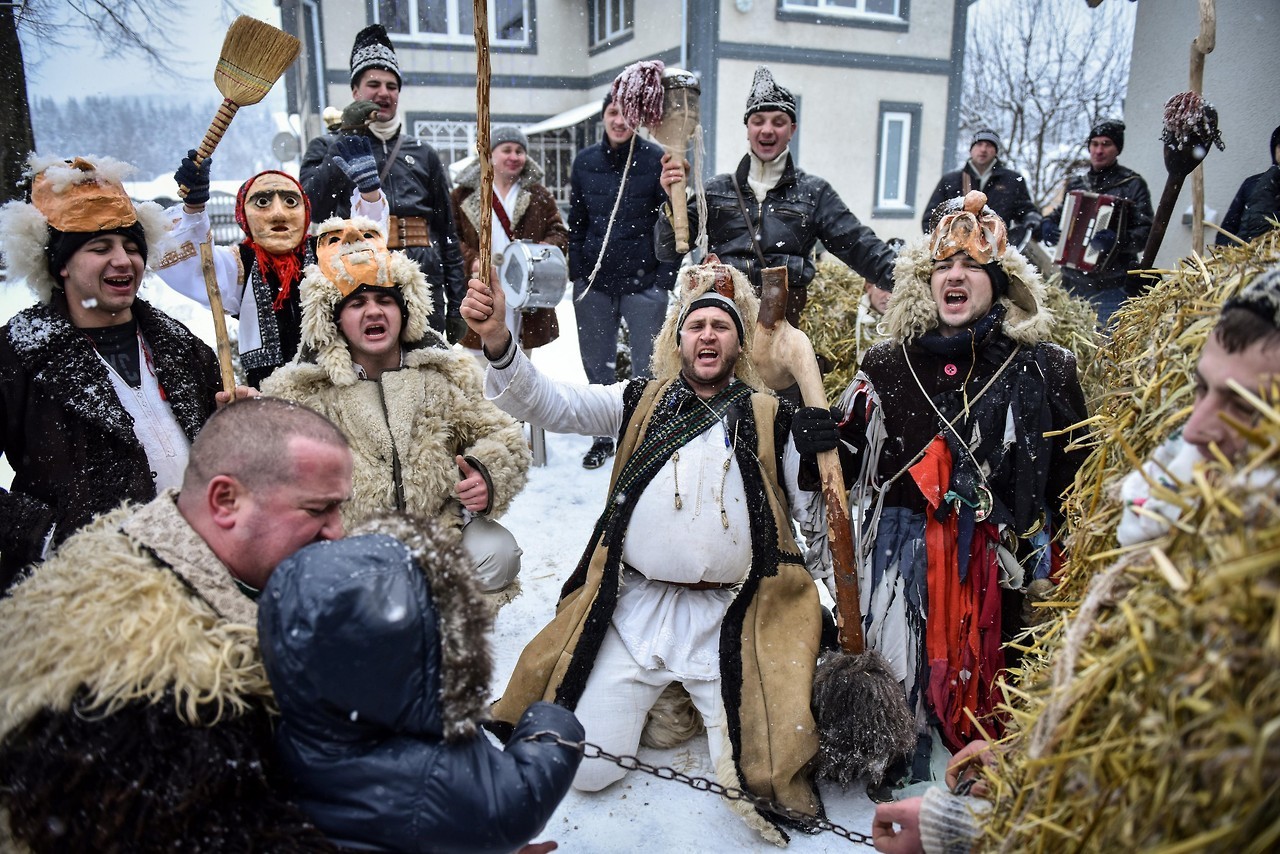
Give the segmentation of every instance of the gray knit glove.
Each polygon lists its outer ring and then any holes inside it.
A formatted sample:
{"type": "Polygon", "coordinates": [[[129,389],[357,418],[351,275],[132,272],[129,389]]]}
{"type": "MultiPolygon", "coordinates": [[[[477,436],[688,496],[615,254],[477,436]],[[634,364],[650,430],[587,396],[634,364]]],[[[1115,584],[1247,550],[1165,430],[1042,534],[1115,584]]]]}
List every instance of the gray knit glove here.
{"type": "Polygon", "coordinates": [[[377,166],[369,139],[362,135],[339,135],[332,148],[332,160],[362,193],[371,193],[379,191],[381,187],[377,166]]]}

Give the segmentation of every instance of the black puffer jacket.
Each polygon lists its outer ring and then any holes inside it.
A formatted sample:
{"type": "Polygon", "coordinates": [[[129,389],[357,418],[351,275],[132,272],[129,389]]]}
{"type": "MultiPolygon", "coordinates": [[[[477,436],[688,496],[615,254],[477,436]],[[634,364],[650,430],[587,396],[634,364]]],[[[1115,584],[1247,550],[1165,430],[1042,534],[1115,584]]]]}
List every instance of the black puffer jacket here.
{"type": "Polygon", "coordinates": [[[652,243],[653,229],[666,198],[659,182],[662,151],[657,145],[637,138],[627,177],[627,186],[610,231],[610,219],[627,162],[629,144],[613,148],[604,140],[579,152],[573,162],[571,176],[572,189],[568,222],[569,234],[569,276],[575,284],[575,297],[580,295],[600,253],[607,230],[609,235],[605,256],[592,287],[594,291],[614,295],[632,294],[655,288],[670,290],[674,283],[677,267],[675,262],[659,262],[652,243]]]}
{"type": "MultiPolygon", "coordinates": [[[[1128,270],[1137,268],[1150,231],[1154,216],[1149,189],[1144,179],[1135,171],[1117,163],[1106,169],[1073,176],[1067,181],[1066,192],[1080,190],[1091,193],[1106,194],[1129,200],[1126,226],[1118,236],[1115,248],[1104,265],[1088,273],[1064,267],[1061,274],[1068,285],[1078,290],[1086,288],[1105,289],[1125,287],[1134,294],[1141,284],[1136,277],[1131,281],[1127,275],[1128,270]]],[[[1045,217],[1055,222],[1060,222],[1064,205],[1060,205],[1045,217]]]]}
{"type": "MultiPolygon", "coordinates": [[[[121,404],[104,365],[89,339],[69,322],[64,291],[57,290],[49,305],[39,304],[19,312],[0,332],[0,449],[15,472],[9,491],[0,490],[0,594],[23,567],[39,559],[47,532],[54,525],[52,545],[56,546],[98,514],[111,510],[126,499],[145,503],[156,496],[154,477],[145,450],[135,436],[132,419],[121,404]]],[[[181,324],[139,299],[131,309],[140,333],[150,349],[155,374],[184,433],[193,440],[215,407],[214,394],[222,388],[215,354],[181,324]]]]}
{"type": "MultiPolygon", "coordinates": [[[[787,266],[789,286],[805,289],[817,270],[812,256],[815,243],[821,239],[825,248],[865,278],[878,283],[886,290],[891,289],[894,252],[850,211],[827,181],[796,168],[790,158],[779,182],[767,194],[763,205],[758,204],[748,182],[749,154],[740,163],[735,173],[717,175],[706,183],[709,249],[723,261],[740,269],[759,290],[759,264],[734,186],[735,181],[753,223],[758,227],[758,239],[767,266],[787,266]]],[[[665,216],[659,218],[655,235],[657,256],[663,260],[679,261],[671,221],[665,216]]],[[[690,238],[697,234],[698,224],[696,206],[689,205],[690,238]]]]}
{"type": "Polygon", "coordinates": [[[396,535],[372,534],[306,547],[277,568],[259,601],[259,640],[264,663],[283,716],[277,739],[280,760],[293,779],[292,797],[332,841],[343,848],[404,852],[511,852],[539,833],[570,786],[581,758],[576,750],[523,739],[534,732],[549,731],[576,743],[584,731],[571,711],[546,703],[534,704],[520,720],[505,751],[491,744],[476,725],[486,712],[491,664],[487,635],[491,622],[470,577],[469,561],[454,540],[424,525],[415,529],[405,520],[384,520],[378,525],[396,535]]]}
{"type": "Polygon", "coordinates": [[[967,161],[962,169],[944,174],[929,200],[921,221],[925,233],[932,231],[934,211],[940,203],[965,194],[964,177],[968,174],[969,190],[981,190],[987,197],[987,203],[1005,222],[1008,229],[1008,243],[1019,247],[1028,231],[1035,233],[1043,217],[1033,203],[1024,177],[1019,173],[1003,166],[996,160],[985,185],[980,186],[980,180],[971,162],[967,161]]]}
{"type": "MultiPolygon", "coordinates": [[[[410,247],[402,251],[419,265],[433,289],[434,312],[431,322],[433,329],[442,330],[444,315],[459,316],[459,306],[467,288],[462,256],[453,218],[448,177],[437,153],[429,144],[413,136],[401,133],[399,149],[382,185],[391,216],[400,217],[422,217],[428,221],[432,246],[428,247],[410,247]]],[[[312,221],[318,223],[333,216],[350,217],[350,198],[355,186],[329,156],[329,150],[338,137],[327,134],[311,141],[300,165],[300,180],[310,200],[312,221]]],[[[380,175],[397,141],[383,141],[370,136],[371,147],[380,175]]]]}

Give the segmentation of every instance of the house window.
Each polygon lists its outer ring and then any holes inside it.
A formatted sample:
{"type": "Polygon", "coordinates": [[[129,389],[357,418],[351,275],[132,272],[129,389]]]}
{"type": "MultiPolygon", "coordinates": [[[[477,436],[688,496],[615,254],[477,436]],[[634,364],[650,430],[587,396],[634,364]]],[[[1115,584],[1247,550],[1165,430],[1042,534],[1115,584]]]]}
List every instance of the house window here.
{"type": "Polygon", "coordinates": [[[634,27],[634,0],[589,0],[590,20],[590,46],[593,47],[617,40],[621,37],[631,35],[634,27]]]}
{"type": "MultiPolygon", "coordinates": [[[[474,8],[472,0],[377,0],[377,20],[391,33],[401,37],[425,42],[470,45],[474,43],[474,8]]],[[[530,32],[532,20],[529,7],[532,0],[489,0],[490,44],[496,46],[523,47],[531,44],[530,32]]]]}
{"type": "MultiPolygon", "coordinates": [[[[564,128],[530,137],[528,154],[530,158],[541,165],[544,171],[543,184],[562,207],[567,206],[570,194],[570,172],[573,159],[578,148],[573,128],[564,128]]],[[[415,120],[412,125],[414,135],[427,142],[436,150],[446,168],[475,154],[477,129],[475,121],[455,120],[428,120],[415,120]]]]}
{"type": "Polygon", "coordinates": [[[848,17],[861,16],[883,16],[901,18],[900,7],[902,0],[782,0],[782,8],[788,11],[811,12],[819,14],[848,17]]]}
{"type": "Polygon", "coordinates": [[[920,105],[881,103],[880,108],[879,135],[877,158],[875,216],[896,217],[914,216],[915,182],[919,149],[919,131],[920,105]]]}

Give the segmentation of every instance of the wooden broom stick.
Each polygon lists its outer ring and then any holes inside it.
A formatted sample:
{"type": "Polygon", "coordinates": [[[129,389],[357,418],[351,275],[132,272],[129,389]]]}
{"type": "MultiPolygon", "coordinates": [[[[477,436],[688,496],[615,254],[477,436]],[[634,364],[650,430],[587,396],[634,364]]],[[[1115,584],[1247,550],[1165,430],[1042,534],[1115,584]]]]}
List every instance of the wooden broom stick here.
{"type": "Polygon", "coordinates": [[[490,143],[490,84],[491,70],[488,37],[487,0],[474,0],[474,35],[477,59],[476,95],[477,103],[477,155],[479,159],[481,178],[479,191],[480,197],[480,216],[478,224],[478,240],[479,278],[482,283],[489,284],[491,268],[493,173],[492,161],[489,153],[490,143]]]}

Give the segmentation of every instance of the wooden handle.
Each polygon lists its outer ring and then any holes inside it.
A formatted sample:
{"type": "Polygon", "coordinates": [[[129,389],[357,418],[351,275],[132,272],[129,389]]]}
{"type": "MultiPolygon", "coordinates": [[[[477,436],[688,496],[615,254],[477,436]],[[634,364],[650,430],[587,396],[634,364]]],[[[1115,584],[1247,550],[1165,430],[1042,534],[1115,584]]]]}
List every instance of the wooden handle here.
{"type": "Polygon", "coordinates": [[[1148,237],[1140,264],[1140,269],[1151,269],[1161,246],[1169,223],[1172,217],[1176,203],[1187,173],[1169,173],[1148,237]]]}
{"type": "MultiPolygon", "coordinates": [[[[197,166],[211,155],[219,144],[238,109],[238,105],[228,99],[224,99],[199,146],[196,151],[196,157],[194,162],[197,166]]],[[[189,188],[181,184],[178,188],[179,197],[185,199],[189,192],[189,188]]]]}
{"type": "Polygon", "coordinates": [[[212,234],[200,244],[201,266],[213,319],[219,365],[224,390],[228,393],[231,402],[235,402],[235,380],[228,333],[226,326],[223,306],[214,268],[212,234]]]}
{"type": "Polygon", "coordinates": [[[681,254],[687,253],[690,249],[686,189],[686,181],[680,180],[671,185],[672,220],[675,237],[676,251],[681,254]]]}

